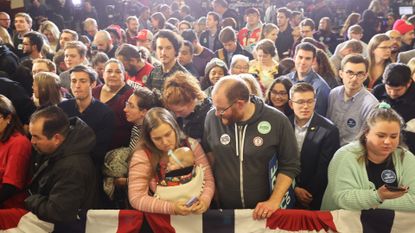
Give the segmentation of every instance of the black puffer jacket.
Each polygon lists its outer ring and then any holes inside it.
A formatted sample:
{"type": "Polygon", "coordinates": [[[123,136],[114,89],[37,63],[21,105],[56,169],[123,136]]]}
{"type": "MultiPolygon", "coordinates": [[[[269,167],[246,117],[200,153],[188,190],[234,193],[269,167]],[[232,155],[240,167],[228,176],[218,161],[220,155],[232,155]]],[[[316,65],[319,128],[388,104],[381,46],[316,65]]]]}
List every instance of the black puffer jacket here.
{"type": "Polygon", "coordinates": [[[0,72],[1,76],[10,78],[12,74],[14,74],[19,63],[19,60],[17,56],[11,51],[7,45],[1,44],[0,45],[0,72]]]}
{"type": "Polygon", "coordinates": [[[65,140],[57,150],[52,155],[42,155],[42,160],[37,167],[30,187],[31,195],[25,201],[26,208],[34,213],[39,219],[50,222],[55,223],[55,230],[60,229],[65,226],[66,230],[57,230],[60,232],[75,232],[78,224],[77,217],[89,209],[97,207],[98,197],[98,183],[96,170],[89,154],[95,143],[95,136],[93,131],[83,121],[78,118],[72,118],[70,130],[65,140]]]}

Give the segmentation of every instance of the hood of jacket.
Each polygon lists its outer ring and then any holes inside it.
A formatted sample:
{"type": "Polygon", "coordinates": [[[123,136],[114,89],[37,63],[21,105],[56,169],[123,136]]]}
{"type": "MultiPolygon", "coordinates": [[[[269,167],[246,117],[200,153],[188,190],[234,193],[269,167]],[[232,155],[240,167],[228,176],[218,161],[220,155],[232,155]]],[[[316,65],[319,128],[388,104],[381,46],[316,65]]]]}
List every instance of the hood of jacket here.
{"type": "Polygon", "coordinates": [[[69,118],[70,122],[70,128],[68,133],[63,143],[57,149],[54,153],[49,156],[49,158],[55,160],[75,155],[89,155],[91,151],[95,145],[95,134],[91,128],[87,124],[77,117],[69,118]]]}

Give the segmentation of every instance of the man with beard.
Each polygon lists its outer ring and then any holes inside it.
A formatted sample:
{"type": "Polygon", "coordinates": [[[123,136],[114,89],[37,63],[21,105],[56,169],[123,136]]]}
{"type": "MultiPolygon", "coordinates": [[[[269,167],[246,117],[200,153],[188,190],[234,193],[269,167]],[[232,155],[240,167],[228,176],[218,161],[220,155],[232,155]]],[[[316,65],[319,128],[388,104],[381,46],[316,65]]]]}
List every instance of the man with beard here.
{"type": "Polygon", "coordinates": [[[112,41],[110,33],[104,30],[100,30],[102,31],[99,31],[95,34],[94,39],[92,43],[92,46],[95,46],[97,50],[103,52],[107,54],[109,58],[114,58],[115,56],[115,52],[117,48],[112,41]]]}
{"type": "Polygon", "coordinates": [[[70,120],[60,108],[56,106],[50,106],[34,113],[30,120],[29,131],[32,136],[31,141],[33,146],[36,150],[35,158],[38,158],[34,166],[34,173],[29,190],[30,195],[25,201],[25,207],[43,221],[47,221],[55,224],[54,229],[55,232],[78,232],[82,231],[82,223],[79,217],[86,213],[87,210],[98,207],[97,197],[98,187],[98,181],[95,168],[89,154],[95,143],[95,137],[94,133],[83,121],[78,118],[74,118],[70,120]]]}
{"type": "Polygon", "coordinates": [[[396,21],[395,22],[392,29],[398,31],[401,35],[402,37],[401,42],[402,40],[402,44],[400,50],[402,52],[411,50],[413,47],[413,41],[415,37],[414,30],[414,26],[410,23],[405,20],[401,19],[400,19],[396,21]]]}
{"type": "Polygon", "coordinates": [[[398,55],[400,51],[400,48],[402,44],[401,39],[401,35],[399,32],[399,31],[394,30],[390,30],[385,33],[387,35],[388,35],[393,42],[391,49],[391,57],[392,63],[395,63],[397,60],[398,55]]]}
{"type": "Polygon", "coordinates": [[[211,161],[212,168],[216,182],[218,208],[229,209],[234,209],[253,208],[253,219],[264,219],[271,216],[279,207],[287,190],[291,186],[292,180],[300,173],[299,155],[293,130],[289,121],[283,113],[267,105],[260,98],[249,95],[249,89],[242,79],[230,76],[222,78],[215,84],[212,93],[212,100],[214,108],[208,112],[205,122],[202,144],[211,161]],[[275,155],[278,161],[278,174],[274,177],[269,177],[267,166],[275,155]],[[271,190],[269,178],[276,180],[275,188],[271,190]]]}
{"type": "Polygon", "coordinates": [[[33,60],[35,59],[42,58],[42,56],[41,51],[44,44],[44,40],[42,35],[38,32],[32,31],[34,32],[29,32],[24,35],[23,38],[23,53],[27,56],[21,59],[21,61],[27,59],[33,60]]]}
{"type": "Polygon", "coordinates": [[[132,45],[128,44],[123,44],[116,50],[116,58],[123,63],[124,67],[126,71],[126,80],[127,84],[134,88],[136,88],[144,86],[144,81],[147,79],[154,67],[149,63],[145,61],[142,57],[142,55],[136,47],[132,45]]]}
{"type": "Polygon", "coordinates": [[[139,24],[138,18],[135,16],[129,16],[126,20],[126,27],[127,25],[126,35],[127,43],[132,45],[136,45],[137,44],[137,40],[136,38],[138,34],[139,24]]]}

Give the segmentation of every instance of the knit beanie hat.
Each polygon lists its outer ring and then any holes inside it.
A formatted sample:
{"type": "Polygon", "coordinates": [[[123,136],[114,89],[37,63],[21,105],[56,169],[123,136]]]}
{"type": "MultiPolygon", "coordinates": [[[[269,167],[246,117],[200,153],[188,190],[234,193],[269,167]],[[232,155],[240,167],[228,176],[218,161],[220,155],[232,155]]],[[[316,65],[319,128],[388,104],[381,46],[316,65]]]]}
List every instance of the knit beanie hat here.
{"type": "Polygon", "coordinates": [[[398,31],[403,35],[412,30],[412,31],[414,30],[414,26],[410,23],[405,20],[401,19],[400,19],[396,21],[395,22],[393,26],[393,30],[397,30],[398,31]]]}
{"type": "Polygon", "coordinates": [[[218,58],[214,58],[212,59],[207,64],[205,70],[205,76],[207,76],[208,77],[210,70],[217,66],[223,68],[226,74],[228,72],[228,68],[225,62],[218,58]]]}

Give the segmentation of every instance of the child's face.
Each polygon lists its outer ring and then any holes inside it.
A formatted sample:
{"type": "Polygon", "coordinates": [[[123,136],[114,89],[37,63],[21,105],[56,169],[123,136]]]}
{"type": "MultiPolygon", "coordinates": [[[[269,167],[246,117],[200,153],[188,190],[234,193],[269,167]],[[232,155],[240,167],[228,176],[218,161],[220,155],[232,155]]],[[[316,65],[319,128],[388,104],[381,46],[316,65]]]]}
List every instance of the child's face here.
{"type": "Polygon", "coordinates": [[[167,170],[170,171],[177,170],[186,167],[193,166],[194,164],[194,156],[192,151],[187,147],[182,147],[177,149],[173,152],[175,157],[179,160],[180,164],[172,157],[174,156],[169,156],[169,161],[167,166],[167,170]]]}

